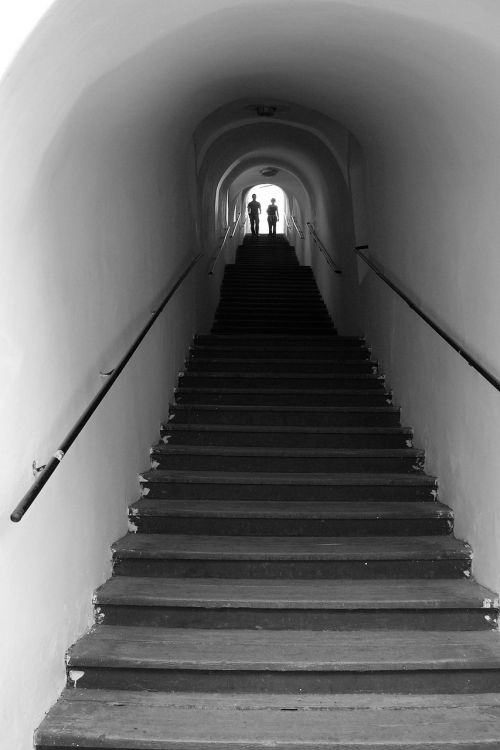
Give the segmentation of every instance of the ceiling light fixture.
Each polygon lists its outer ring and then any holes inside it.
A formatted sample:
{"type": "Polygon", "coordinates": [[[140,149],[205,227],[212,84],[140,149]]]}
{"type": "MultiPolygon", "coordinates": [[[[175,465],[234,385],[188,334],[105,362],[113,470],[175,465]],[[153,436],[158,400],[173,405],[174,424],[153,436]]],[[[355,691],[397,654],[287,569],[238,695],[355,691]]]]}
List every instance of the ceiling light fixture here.
{"type": "Polygon", "coordinates": [[[286,112],[289,108],[288,106],[279,104],[261,104],[259,105],[253,104],[251,105],[247,105],[245,109],[254,111],[259,117],[263,117],[270,118],[274,117],[276,113],[281,112],[286,112]]]}
{"type": "Polygon", "coordinates": [[[261,168],[260,172],[263,176],[270,177],[275,176],[279,171],[279,169],[274,167],[266,167],[262,169],[261,168]]]}
{"type": "Polygon", "coordinates": [[[259,117],[274,117],[278,107],[267,105],[257,105],[255,109],[259,117]]]}

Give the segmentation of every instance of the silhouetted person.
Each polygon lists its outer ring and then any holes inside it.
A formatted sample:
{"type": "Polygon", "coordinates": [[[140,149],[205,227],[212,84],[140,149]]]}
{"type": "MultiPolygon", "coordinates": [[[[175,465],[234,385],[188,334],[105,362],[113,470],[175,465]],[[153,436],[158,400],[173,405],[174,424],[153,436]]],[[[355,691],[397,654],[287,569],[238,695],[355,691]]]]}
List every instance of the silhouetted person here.
{"type": "Polygon", "coordinates": [[[267,218],[269,229],[269,235],[276,235],[276,226],[278,219],[279,221],[278,206],[276,205],[276,201],[273,197],[267,209],[267,218]]]}
{"type": "Polygon", "coordinates": [[[261,205],[256,199],[256,194],[252,194],[252,201],[248,203],[248,214],[250,219],[250,223],[251,231],[252,235],[259,235],[259,216],[261,212],[261,205]]]}

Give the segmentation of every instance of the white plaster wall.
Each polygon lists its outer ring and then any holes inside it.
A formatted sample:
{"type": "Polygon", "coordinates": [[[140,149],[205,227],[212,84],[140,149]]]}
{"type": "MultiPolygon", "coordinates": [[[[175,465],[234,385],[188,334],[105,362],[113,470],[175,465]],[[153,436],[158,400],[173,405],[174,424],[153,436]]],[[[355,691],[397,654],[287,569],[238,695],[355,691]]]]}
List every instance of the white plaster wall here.
{"type": "MultiPolygon", "coordinates": [[[[480,41],[477,24],[487,5],[479,3],[474,14],[470,6],[454,17],[454,30],[438,28],[415,29],[411,39],[405,35],[405,66],[391,76],[391,86],[384,85],[385,77],[369,81],[382,109],[391,113],[383,128],[378,129],[373,118],[371,133],[357,134],[367,156],[369,177],[368,196],[371,228],[370,251],[387,273],[452,335],[495,373],[500,375],[500,348],[498,344],[498,253],[499,219],[495,206],[500,172],[498,168],[500,104],[498,87],[499,55],[486,30],[480,41]],[[460,33],[455,33],[458,23],[464,24],[460,33]]],[[[428,470],[439,475],[441,499],[456,509],[456,534],[470,542],[474,550],[474,574],[498,592],[500,588],[498,534],[500,515],[498,462],[492,457],[499,452],[498,396],[410,312],[360,266],[361,296],[364,301],[365,330],[394,390],[396,401],[402,404],[405,421],[415,426],[417,444],[426,449],[428,470]]],[[[397,49],[389,47],[385,54],[387,66],[396,62],[397,49]]],[[[490,26],[499,25],[498,10],[490,6],[490,26]]]]}
{"type": "Polygon", "coordinates": [[[500,470],[498,461],[500,404],[497,392],[380,281],[372,275],[367,275],[361,287],[370,318],[366,320],[367,337],[374,348],[374,356],[379,358],[381,369],[387,373],[393,390],[395,403],[401,406],[405,422],[415,427],[415,444],[426,449],[426,470],[438,477],[440,498],[455,509],[455,535],[471,544],[473,551],[473,574],[495,591],[499,590],[500,553],[498,546],[500,527],[498,508],[499,502],[500,470]]]}
{"type": "Polygon", "coordinates": [[[45,462],[101,385],[99,370],[110,371],[144,325],[158,301],[198,249],[193,226],[196,201],[193,146],[178,124],[172,128],[172,141],[164,136],[169,123],[154,100],[151,104],[141,70],[119,69],[90,82],[76,99],[72,54],[39,44],[36,67],[29,49],[20,57],[0,88],[0,232],[2,248],[1,303],[2,428],[0,442],[3,488],[0,504],[0,575],[4,601],[0,640],[3,685],[1,705],[2,746],[24,750],[32,746],[32,732],[65,684],[64,651],[92,623],[92,591],[111,573],[110,544],[127,531],[126,506],[139,496],[138,473],[149,466],[148,447],[158,438],[160,420],[166,416],[173,387],[197,319],[196,276],[189,280],[175,298],[23,521],[14,526],[8,516],[31,482],[31,461],[45,462]]]}
{"type": "MultiPolygon", "coordinates": [[[[372,224],[371,250],[386,272],[435,320],[499,377],[500,371],[500,348],[498,344],[499,218],[495,200],[499,190],[500,100],[498,87],[499,51],[464,32],[459,37],[445,32],[431,63],[422,53],[411,89],[433,92],[424,109],[416,95],[409,98],[416,105],[400,111],[390,129],[371,148],[368,157],[370,176],[369,196],[372,224]]],[[[417,443],[427,450],[427,468],[439,476],[442,500],[456,509],[456,534],[470,542],[474,550],[474,574],[498,592],[500,585],[498,534],[500,519],[498,462],[493,458],[499,451],[498,415],[500,395],[480,380],[460,358],[437,341],[424,325],[404,310],[370,276],[363,281],[367,333],[383,363],[408,422],[415,425],[417,443]]],[[[500,21],[496,11],[490,21],[500,21]]]]}

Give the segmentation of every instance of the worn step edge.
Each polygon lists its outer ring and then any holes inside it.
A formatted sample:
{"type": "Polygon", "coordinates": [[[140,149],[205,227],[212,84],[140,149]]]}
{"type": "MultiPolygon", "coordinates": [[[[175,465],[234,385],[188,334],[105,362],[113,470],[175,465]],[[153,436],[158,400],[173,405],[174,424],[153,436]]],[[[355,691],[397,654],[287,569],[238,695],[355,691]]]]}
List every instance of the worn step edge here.
{"type": "Polygon", "coordinates": [[[400,414],[400,408],[391,404],[380,406],[356,406],[352,405],[348,406],[321,406],[281,405],[244,405],[186,404],[178,404],[170,403],[170,409],[177,410],[194,410],[192,409],[207,411],[227,411],[240,412],[249,411],[302,413],[330,413],[328,414],[345,413],[361,414],[363,413],[382,414],[386,413],[391,414],[400,414]]]}
{"type": "Polygon", "coordinates": [[[397,436],[412,438],[413,430],[406,426],[383,427],[375,426],[371,427],[341,426],[335,427],[317,426],[307,426],[271,425],[267,426],[235,424],[212,424],[178,423],[168,421],[160,425],[160,432],[219,432],[240,433],[269,433],[300,434],[336,435],[397,436]]]}
{"type": "Polygon", "coordinates": [[[226,456],[242,457],[246,456],[251,457],[314,458],[411,458],[417,460],[423,460],[425,454],[423,450],[412,448],[319,448],[271,448],[222,446],[174,445],[159,444],[150,450],[152,456],[159,455],[164,456],[173,455],[226,456]]]}
{"type": "Polygon", "coordinates": [[[382,388],[378,389],[334,388],[278,388],[274,387],[264,388],[236,388],[224,387],[220,388],[210,387],[186,387],[181,385],[173,390],[176,393],[201,393],[228,395],[235,394],[272,394],[299,395],[309,394],[316,395],[338,395],[371,396],[391,398],[391,392],[382,388]]]}
{"type": "Polygon", "coordinates": [[[66,690],[37,731],[34,742],[40,748],[77,746],[111,750],[130,748],[134,750],[222,750],[230,748],[246,750],[306,750],[437,750],[497,750],[500,733],[500,694],[392,696],[376,694],[350,695],[275,695],[154,693],[76,689],[66,690]]]}
{"type": "MultiPolygon", "coordinates": [[[[377,367],[377,361],[372,359],[370,360],[348,359],[344,360],[334,359],[329,360],[321,359],[306,359],[302,358],[292,359],[280,359],[277,357],[250,359],[251,358],[244,359],[236,357],[225,357],[218,357],[204,358],[202,363],[207,364],[213,363],[214,365],[223,364],[241,365],[243,367],[250,364],[255,365],[271,365],[278,364],[282,365],[287,364],[291,366],[304,364],[311,365],[322,365],[331,363],[333,365],[364,365],[373,367],[377,367]]],[[[187,363],[193,360],[186,360],[187,363]]],[[[268,372],[272,372],[271,368],[268,372]]]]}
{"type": "Polygon", "coordinates": [[[361,485],[366,486],[374,485],[379,486],[411,486],[416,485],[437,488],[437,478],[424,474],[382,473],[310,473],[269,473],[256,474],[252,472],[200,471],[193,472],[187,471],[151,470],[139,476],[141,483],[161,483],[178,482],[232,484],[298,485],[357,486],[361,485]]]}
{"type": "Polygon", "coordinates": [[[201,536],[129,533],[111,546],[115,559],[174,559],[235,560],[340,560],[361,561],[374,560],[381,561],[416,560],[471,560],[470,546],[449,536],[391,537],[286,537],[201,536]]]}
{"type": "Polygon", "coordinates": [[[79,668],[89,667],[202,670],[232,671],[353,672],[363,673],[382,672],[422,672],[482,670],[486,672],[500,670],[500,637],[497,631],[371,631],[221,630],[206,630],[135,626],[112,626],[100,625],[79,640],[68,652],[68,666],[79,668]]]}
{"type": "Polygon", "coordinates": [[[394,519],[453,519],[453,510],[437,501],[417,502],[398,501],[394,502],[347,502],[309,501],[306,505],[301,501],[254,501],[250,503],[246,501],[160,500],[150,500],[143,498],[130,506],[131,517],[185,517],[269,519],[275,518],[288,519],[394,519]]]}
{"type": "MultiPolygon", "coordinates": [[[[257,336],[253,335],[221,334],[208,333],[202,336],[196,336],[191,341],[191,346],[206,349],[231,347],[240,348],[247,346],[252,349],[268,349],[272,347],[298,348],[303,349],[310,345],[313,350],[326,348],[323,335],[284,334],[278,337],[274,334],[257,336]]],[[[365,338],[352,338],[343,336],[337,333],[331,339],[328,343],[329,348],[336,349],[356,350],[360,348],[369,348],[365,338]]]]}
{"type": "Polygon", "coordinates": [[[114,576],[96,591],[94,601],[96,605],[114,604],[161,607],[202,607],[286,609],[367,609],[371,610],[388,609],[479,609],[487,612],[496,611],[500,605],[498,596],[471,580],[455,580],[451,579],[416,581],[412,579],[392,580],[326,580],[321,581],[254,579],[242,579],[235,581],[224,579],[188,579],[114,576]]]}
{"type": "Polygon", "coordinates": [[[339,380],[361,381],[372,381],[380,384],[382,388],[384,381],[384,376],[372,373],[313,373],[279,372],[267,371],[263,372],[233,371],[211,371],[209,370],[201,372],[197,371],[179,372],[180,383],[182,379],[187,377],[193,380],[199,379],[216,378],[243,378],[256,381],[266,379],[287,380],[305,380],[309,381],[320,380],[330,380],[334,381],[339,380]]]}
{"type": "Polygon", "coordinates": [[[369,356],[370,350],[364,345],[324,346],[319,346],[317,342],[309,346],[305,343],[294,345],[290,342],[273,345],[271,342],[264,345],[248,344],[239,346],[235,343],[229,344],[200,345],[196,344],[190,346],[190,352],[195,354],[209,354],[216,357],[234,357],[234,352],[240,356],[242,352],[253,354],[259,352],[271,353],[270,359],[284,360],[279,356],[281,352],[291,352],[296,353],[298,359],[309,361],[309,357],[318,357],[322,355],[319,361],[324,361],[330,359],[334,361],[342,361],[346,357],[361,353],[365,358],[369,356]],[[222,354],[213,355],[214,350],[222,354]]]}
{"type": "MultiPolygon", "coordinates": [[[[275,334],[257,336],[232,334],[218,334],[212,333],[200,336],[195,336],[193,340],[195,344],[205,345],[204,346],[212,344],[231,343],[235,341],[243,341],[247,338],[258,342],[276,338],[275,334]]],[[[294,335],[289,334],[278,337],[284,344],[291,343],[302,343],[306,345],[312,343],[320,343],[324,341],[324,336],[303,336],[299,334],[294,335]]],[[[365,339],[361,337],[353,336],[341,336],[335,333],[332,337],[332,342],[334,342],[334,346],[366,346],[365,339]]]]}

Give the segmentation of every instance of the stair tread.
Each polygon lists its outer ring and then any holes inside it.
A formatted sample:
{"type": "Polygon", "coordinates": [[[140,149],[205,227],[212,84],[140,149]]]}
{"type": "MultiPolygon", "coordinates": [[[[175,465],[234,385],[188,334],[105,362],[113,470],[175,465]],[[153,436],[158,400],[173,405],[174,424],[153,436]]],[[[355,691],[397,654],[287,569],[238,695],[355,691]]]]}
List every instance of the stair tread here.
{"type": "Polygon", "coordinates": [[[498,607],[498,598],[492,592],[473,581],[464,579],[350,580],[286,580],[264,579],[189,579],[116,576],[105,583],[96,593],[96,604],[131,604],[148,606],[260,608],[279,609],[315,608],[328,609],[410,609],[423,608],[432,609],[445,608],[450,609],[465,608],[484,609],[485,613],[498,607]]]}
{"type": "Polygon", "coordinates": [[[379,397],[384,396],[388,399],[392,398],[390,392],[384,390],[382,384],[380,389],[346,388],[281,388],[277,387],[243,388],[219,387],[206,387],[202,386],[194,387],[185,387],[182,384],[174,390],[176,394],[201,394],[205,393],[210,394],[239,394],[243,395],[248,394],[285,394],[302,396],[307,394],[326,395],[345,395],[379,397]]]}
{"type": "Polygon", "coordinates": [[[223,500],[219,501],[159,499],[150,500],[143,498],[130,506],[133,516],[147,516],[180,517],[201,516],[209,518],[271,518],[294,519],[392,519],[453,518],[453,513],[450,508],[438,502],[407,502],[403,501],[389,502],[372,501],[368,502],[347,502],[309,501],[305,503],[301,501],[247,501],[223,500]]]}
{"type": "Polygon", "coordinates": [[[412,428],[401,426],[388,427],[372,426],[365,427],[359,426],[309,426],[273,425],[265,426],[242,424],[213,424],[179,423],[168,421],[162,425],[162,429],[167,432],[230,432],[259,433],[263,432],[299,434],[344,435],[377,435],[384,436],[399,435],[411,437],[413,433],[412,428]]]}
{"type": "Polygon", "coordinates": [[[387,561],[408,560],[430,560],[471,559],[471,553],[468,545],[450,536],[386,537],[381,536],[345,537],[306,537],[183,535],[129,533],[111,546],[116,558],[155,559],[197,559],[242,560],[379,560],[387,561]]]}
{"type": "MultiPolygon", "coordinates": [[[[220,344],[225,342],[230,343],[237,341],[245,342],[245,339],[263,341],[279,338],[283,344],[300,342],[306,345],[310,343],[321,343],[326,344],[325,337],[312,335],[305,336],[301,334],[284,334],[278,337],[274,334],[261,334],[257,337],[251,334],[209,334],[205,336],[196,336],[194,339],[195,343],[199,342],[220,344]]],[[[328,345],[340,346],[351,345],[364,346],[366,341],[361,337],[350,337],[332,333],[331,339],[328,340],[328,345]]]]}
{"type": "Polygon", "coordinates": [[[314,413],[342,414],[347,413],[359,413],[390,414],[399,413],[399,408],[389,404],[382,406],[373,406],[369,405],[365,406],[326,406],[276,405],[256,405],[234,404],[223,405],[207,404],[198,404],[194,405],[171,403],[171,410],[192,410],[194,406],[196,410],[211,411],[219,411],[223,410],[227,411],[240,412],[249,411],[276,412],[281,413],[286,412],[305,413],[309,412],[314,413]]]}
{"type": "Polygon", "coordinates": [[[260,380],[268,378],[300,380],[313,380],[330,379],[334,381],[347,379],[355,381],[375,381],[383,384],[384,378],[378,375],[370,373],[308,373],[286,372],[275,372],[269,371],[263,372],[233,371],[191,371],[184,373],[182,377],[188,377],[192,379],[244,377],[250,379],[260,380]]]}
{"type": "Polygon", "coordinates": [[[218,357],[222,355],[231,357],[237,354],[239,358],[243,356],[248,356],[252,359],[265,355],[266,360],[270,354],[272,358],[283,359],[282,355],[292,354],[294,359],[299,356],[304,359],[332,359],[342,360],[346,358],[358,359],[360,355],[364,359],[369,359],[370,351],[364,344],[333,346],[322,335],[323,345],[314,342],[288,343],[271,342],[262,344],[252,343],[214,343],[214,345],[202,345],[196,344],[191,346],[191,351],[196,356],[218,357]]]}
{"type": "Polygon", "coordinates": [[[202,483],[209,482],[223,484],[282,484],[332,485],[379,485],[402,486],[423,485],[431,487],[436,486],[436,478],[423,473],[391,473],[377,472],[351,473],[347,472],[329,473],[302,473],[246,472],[163,470],[157,469],[145,472],[141,476],[141,480],[147,482],[183,482],[202,483]]]}
{"type": "Polygon", "coordinates": [[[81,746],[112,749],[126,747],[130,750],[177,750],[181,747],[200,750],[217,747],[262,750],[272,747],[278,750],[323,748],[327,750],[385,750],[390,747],[406,750],[470,750],[474,748],[497,748],[500,731],[500,695],[495,693],[460,695],[382,695],[373,693],[360,695],[316,695],[169,693],[74,689],[66,690],[37,733],[37,741],[48,746],[72,746],[73,737],[81,738],[81,746]]]}
{"type": "Polygon", "coordinates": [[[361,672],[376,671],[423,670],[428,671],[466,669],[496,670],[500,668],[500,637],[497,631],[383,631],[233,630],[219,630],[132,626],[113,626],[99,625],[77,642],[69,651],[68,664],[79,668],[104,666],[113,667],[131,667],[147,669],[186,669],[312,671],[352,671],[361,672]]]}
{"type": "Polygon", "coordinates": [[[424,456],[424,450],[413,448],[299,448],[245,447],[223,446],[183,445],[170,445],[162,443],[155,446],[152,450],[152,455],[158,454],[169,455],[196,455],[219,456],[249,456],[258,457],[262,456],[285,457],[343,457],[350,458],[379,457],[411,457],[420,458],[424,456]]]}
{"type": "MultiPolygon", "coordinates": [[[[206,364],[210,363],[215,365],[222,364],[226,364],[241,365],[244,369],[248,364],[271,365],[278,364],[297,365],[306,362],[311,365],[324,365],[329,360],[321,359],[279,359],[275,357],[271,359],[264,359],[260,358],[254,359],[242,359],[238,357],[207,357],[202,360],[206,364]]],[[[338,364],[353,365],[366,364],[376,368],[377,363],[376,360],[356,359],[331,359],[332,364],[338,364]]],[[[282,375],[281,371],[279,374],[282,375]]]]}

